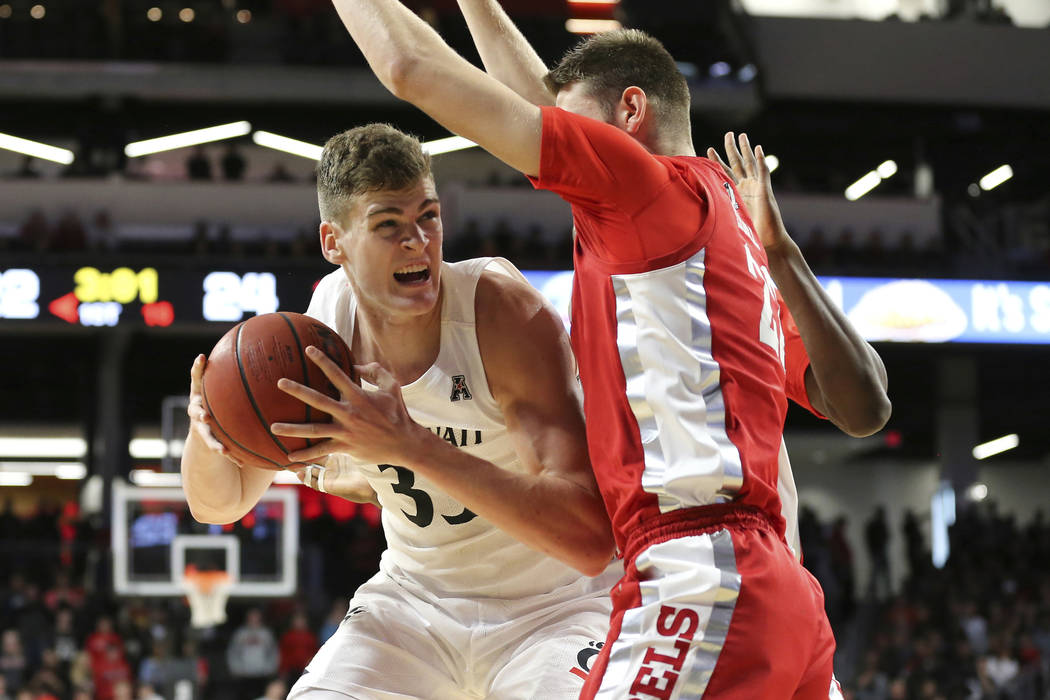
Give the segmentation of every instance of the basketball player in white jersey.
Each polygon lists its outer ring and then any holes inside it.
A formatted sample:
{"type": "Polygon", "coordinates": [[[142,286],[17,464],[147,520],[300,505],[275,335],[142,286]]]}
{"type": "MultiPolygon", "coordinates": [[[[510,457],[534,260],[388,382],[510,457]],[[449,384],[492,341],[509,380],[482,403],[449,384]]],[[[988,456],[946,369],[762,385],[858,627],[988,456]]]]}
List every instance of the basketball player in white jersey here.
{"type": "MultiPolygon", "coordinates": [[[[498,258],[442,263],[440,207],[429,165],[418,141],[386,125],[370,125],[339,134],[327,143],[317,172],[324,258],[340,267],[319,282],[307,313],[336,329],[351,347],[363,385],[359,387],[316,348],[307,351],[342,394],[338,401],[285,379],[279,387],[334,417],[330,424],[274,424],[275,435],[311,437],[315,445],[292,455],[293,459],[326,464],[302,470],[300,476],[309,486],[355,500],[379,502],[388,546],[377,575],[358,590],[337,633],[325,644],[291,692],[290,698],[382,700],[386,698],[545,700],[575,699],[606,634],[610,609],[608,590],[622,574],[622,565],[613,561],[612,533],[590,469],[572,354],[560,318],[511,264],[498,258]]],[[[193,368],[190,413],[193,425],[182,463],[184,486],[194,517],[205,522],[227,523],[247,513],[270,483],[274,472],[236,466],[206,428],[198,390],[205,360],[199,357],[193,368]]]]}

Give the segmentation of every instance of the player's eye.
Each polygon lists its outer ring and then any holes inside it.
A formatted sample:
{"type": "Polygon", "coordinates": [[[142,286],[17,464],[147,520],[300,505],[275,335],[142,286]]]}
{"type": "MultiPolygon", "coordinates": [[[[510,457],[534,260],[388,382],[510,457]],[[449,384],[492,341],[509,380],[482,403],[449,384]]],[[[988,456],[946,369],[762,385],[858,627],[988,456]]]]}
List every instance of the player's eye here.
{"type": "Polygon", "coordinates": [[[438,218],[438,212],[435,210],[428,210],[421,215],[420,220],[432,220],[438,218]]]}

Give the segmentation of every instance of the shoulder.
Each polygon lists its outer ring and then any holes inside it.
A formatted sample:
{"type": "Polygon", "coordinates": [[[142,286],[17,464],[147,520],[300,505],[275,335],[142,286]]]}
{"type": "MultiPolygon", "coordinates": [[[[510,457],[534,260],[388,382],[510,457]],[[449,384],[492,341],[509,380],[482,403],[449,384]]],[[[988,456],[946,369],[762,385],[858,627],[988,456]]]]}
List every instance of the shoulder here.
{"type": "Polygon", "coordinates": [[[476,330],[478,345],[494,396],[499,397],[501,390],[509,390],[513,393],[539,389],[538,383],[563,375],[556,369],[563,366],[568,374],[573,366],[571,349],[562,319],[540,292],[526,282],[497,272],[485,271],[478,282],[476,301],[476,330]],[[535,372],[534,367],[544,367],[549,371],[535,372]]]}
{"type": "Polygon", "coordinates": [[[491,269],[485,269],[478,279],[475,296],[475,312],[478,326],[497,328],[507,330],[515,333],[520,332],[521,324],[542,310],[546,302],[542,294],[525,280],[491,269]]]}

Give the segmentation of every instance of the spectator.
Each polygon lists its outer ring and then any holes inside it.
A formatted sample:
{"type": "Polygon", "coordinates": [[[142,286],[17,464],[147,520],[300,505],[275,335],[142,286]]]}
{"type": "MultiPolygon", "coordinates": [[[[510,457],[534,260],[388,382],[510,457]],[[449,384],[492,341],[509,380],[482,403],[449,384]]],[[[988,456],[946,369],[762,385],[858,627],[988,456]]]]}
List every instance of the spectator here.
{"type": "Polygon", "coordinates": [[[105,252],[112,251],[119,247],[119,234],[107,209],[98,209],[93,216],[87,227],[87,233],[89,245],[93,250],[105,252]]]}
{"type": "Polygon", "coordinates": [[[906,509],[902,524],[902,534],[904,539],[906,555],[909,566],[909,572],[912,577],[918,576],[925,564],[926,557],[925,543],[917,515],[910,509],[906,509]]]}
{"type": "Polygon", "coordinates": [[[138,680],[140,684],[145,684],[155,687],[163,687],[167,680],[167,674],[170,658],[168,643],[164,640],[154,640],[151,654],[140,663],[138,671],[138,680]]]}
{"type": "Polygon", "coordinates": [[[294,680],[302,673],[319,648],[318,638],[309,628],[306,614],[297,611],[292,617],[290,625],[281,637],[279,645],[280,651],[279,673],[283,679],[294,680]]]}
{"type": "MultiPolygon", "coordinates": [[[[118,680],[113,684],[112,693],[112,700],[134,700],[134,690],[130,680],[118,680]]],[[[96,700],[98,700],[99,695],[96,691],[96,700]]]]}
{"type": "Polygon", "coordinates": [[[70,210],[66,210],[62,215],[56,225],[51,244],[52,249],[63,251],[83,251],[87,246],[87,234],[77,214],[70,210]]]}
{"type": "Polygon", "coordinates": [[[27,660],[28,665],[34,667],[38,664],[51,632],[51,623],[50,616],[41,598],[39,585],[34,582],[26,584],[23,604],[18,614],[18,626],[22,648],[27,660]]]}
{"type": "Polygon", "coordinates": [[[239,696],[248,699],[256,697],[264,691],[266,684],[278,670],[279,658],[278,646],[272,631],[264,625],[261,611],[256,608],[248,610],[244,624],[235,631],[227,649],[227,662],[232,676],[236,679],[241,690],[239,696]]]}
{"type": "Polygon", "coordinates": [[[82,651],[77,654],[70,666],[69,675],[72,686],[76,689],[74,693],[81,691],[88,692],[89,696],[93,695],[93,685],[92,656],[86,651],[82,651]]]}
{"type": "Polygon", "coordinates": [[[15,689],[20,688],[26,676],[28,663],[22,647],[22,643],[18,630],[14,629],[6,629],[0,635],[0,675],[4,678],[7,688],[15,689]]]}
{"type": "Polygon", "coordinates": [[[148,683],[141,683],[135,696],[136,700],[168,700],[157,693],[155,689],[148,683]]]}
{"type": "Polygon", "coordinates": [[[121,647],[109,645],[105,647],[102,656],[93,658],[92,665],[92,671],[94,690],[94,700],[122,700],[126,697],[130,700],[131,696],[130,688],[131,676],[131,670],[124,658],[121,647]]]}
{"type": "Polygon", "coordinates": [[[979,655],[984,655],[988,649],[987,622],[983,616],[978,612],[976,604],[972,601],[966,601],[963,605],[960,620],[961,627],[973,651],[979,655]]]}
{"type": "Polygon", "coordinates": [[[211,180],[212,176],[211,163],[206,152],[202,146],[197,146],[186,163],[187,174],[190,180],[199,181],[211,180]]]}
{"type": "Polygon", "coordinates": [[[66,673],[58,656],[53,649],[45,649],[42,655],[40,664],[30,681],[30,685],[42,694],[48,694],[56,698],[64,698],[68,695],[69,686],[66,673]]]}
{"type": "Polygon", "coordinates": [[[236,143],[230,141],[221,160],[221,165],[223,176],[226,181],[239,181],[243,180],[246,167],[246,160],[237,148],[236,143]]]}
{"type": "Polygon", "coordinates": [[[979,667],[983,687],[985,691],[995,698],[1005,697],[1009,698],[1013,694],[1009,692],[1020,670],[1020,665],[1011,652],[1008,644],[1001,637],[997,637],[989,644],[989,653],[981,661],[979,667]]]}
{"type": "Polygon", "coordinates": [[[879,504],[865,526],[865,540],[871,568],[868,590],[869,598],[879,599],[891,593],[892,587],[888,554],[889,531],[886,519],[885,508],[879,504]]]}
{"type": "Polygon", "coordinates": [[[280,679],[276,679],[267,684],[264,694],[255,700],[285,700],[288,688],[285,682],[280,679]]]}
{"type": "Polygon", "coordinates": [[[34,164],[35,160],[33,156],[26,155],[22,160],[19,169],[15,171],[14,176],[21,179],[33,179],[38,178],[42,175],[35,169],[34,164]]]}
{"type": "Polygon", "coordinates": [[[51,229],[44,214],[41,210],[37,209],[32,211],[26,221],[20,226],[18,234],[18,244],[21,249],[34,252],[41,252],[49,248],[51,236],[51,229]]]}
{"type": "Polygon", "coordinates": [[[834,616],[844,620],[852,616],[855,605],[855,587],[853,553],[847,537],[847,519],[843,516],[839,516],[833,523],[828,540],[828,545],[831,569],[837,582],[839,604],[838,610],[834,611],[834,616]]]}
{"type": "Polygon", "coordinates": [[[153,642],[153,650],[151,655],[143,661],[139,668],[138,679],[141,684],[146,684],[165,698],[184,697],[196,697],[196,689],[199,684],[197,661],[192,642],[184,642],[182,655],[177,657],[171,654],[169,641],[162,639],[158,639],[153,642]]]}
{"type": "Polygon", "coordinates": [[[266,181],[273,182],[292,182],[295,178],[287,169],[283,162],[277,162],[268,176],[266,181]]]}
{"type": "Polygon", "coordinates": [[[82,588],[71,586],[69,572],[61,570],[56,573],[54,585],[44,594],[44,604],[52,613],[60,608],[80,608],[84,601],[84,592],[82,588]]]}
{"type": "Polygon", "coordinates": [[[122,656],[123,652],[123,643],[121,637],[114,632],[112,619],[107,616],[102,616],[97,619],[94,631],[87,637],[84,647],[91,657],[92,665],[97,661],[107,658],[109,650],[114,649],[122,656]]]}
{"type": "MultiPolygon", "coordinates": [[[[348,605],[346,600],[342,599],[336,599],[333,603],[320,629],[319,638],[319,644],[323,644],[335,633],[345,616],[348,610],[348,605]]],[[[1050,641],[1050,635],[1049,633],[1046,640],[1050,641]]]]}

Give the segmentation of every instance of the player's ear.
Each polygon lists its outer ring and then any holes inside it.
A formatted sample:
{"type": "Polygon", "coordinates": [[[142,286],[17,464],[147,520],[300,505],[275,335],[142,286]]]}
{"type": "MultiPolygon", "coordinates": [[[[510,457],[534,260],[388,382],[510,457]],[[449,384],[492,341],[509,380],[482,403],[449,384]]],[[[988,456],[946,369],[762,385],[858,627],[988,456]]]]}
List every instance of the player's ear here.
{"type": "Polygon", "coordinates": [[[642,127],[648,111],[648,103],[647,96],[642,88],[635,86],[629,86],[623,91],[617,110],[617,117],[622,123],[621,128],[630,134],[637,135],[641,133],[642,127]]]}
{"type": "Polygon", "coordinates": [[[325,220],[320,223],[319,232],[322,253],[326,260],[334,264],[338,265],[345,261],[345,255],[338,243],[338,239],[341,232],[339,225],[333,222],[325,220]]]}

